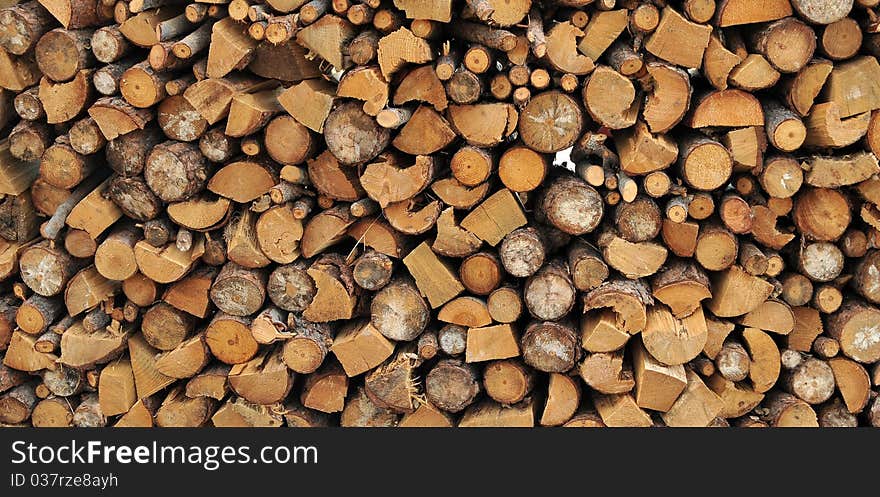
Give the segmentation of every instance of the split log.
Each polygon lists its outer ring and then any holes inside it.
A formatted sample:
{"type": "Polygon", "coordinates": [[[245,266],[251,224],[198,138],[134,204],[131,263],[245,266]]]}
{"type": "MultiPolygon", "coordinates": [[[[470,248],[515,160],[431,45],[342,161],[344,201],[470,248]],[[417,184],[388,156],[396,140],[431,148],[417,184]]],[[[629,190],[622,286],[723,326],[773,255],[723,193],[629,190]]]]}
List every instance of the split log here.
{"type": "Polygon", "coordinates": [[[603,257],[608,265],[620,272],[629,279],[634,279],[654,275],[665,262],[669,251],[663,246],[650,241],[636,243],[628,242],[611,229],[600,234],[598,244],[602,251],[603,257]]]}
{"type": "Polygon", "coordinates": [[[687,316],[701,306],[701,301],[712,297],[709,280],[706,274],[697,266],[682,260],[676,260],[667,265],[666,269],[657,274],[652,280],[652,293],[655,298],[667,305],[675,316],[680,317],[687,316]]]}
{"type": "Polygon", "coordinates": [[[613,353],[596,353],[590,354],[579,364],[579,373],[585,383],[595,390],[604,394],[621,394],[631,391],[634,387],[633,371],[629,367],[623,368],[623,352],[615,352],[613,353]]]}
{"type": "Polygon", "coordinates": [[[303,406],[320,412],[329,413],[339,412],[343,410],[348,387],[348,379],[338,364],[329,364],[308,378],[300,398],[303,406]]]}
{"type": "Polygon", "coordinates": [[[157,426],[164,427],[199,427],[207,423],[215,411],[216,403],[213,399],[202,397],[192,399],[185,396],[182,389],[178,388],[173,390],[167,395],[157,411],[155,417],[157,426]]]}
{"type": "Polygon", "coordinates": [[[267,351],[247,362],[233,365],[229,373],[228,379],[231,390],[246,400],[261,405],[269,405],[281,402],[288,394],[293,385],[294,375],[287,367],[282,360],[281,351],[277,349],[274,353],[267,351]]]}
{"type": "Polygon", "coordinates": [[[213,414],[211,418],[211,423],[216,427],[239,427],[262,428],[273,428],[282,426],[283,422],[283,417],[278,411],[270,406],[265,406],[252,403],[240,397],[233,398],[235,399],[230,399],[213,414]]]}
{"type": "Polygon", "coordinates": [[[199,374],[188,381],[186,385],[186,396],[191,398],[204,397],[209,397],[218,400],[222,400],[225,396],[228,390],[227,381],[230,366],[217,364],[206,368],[199,374]]]}
{"type": "Polygon", "coordinates": [[[834,375],[834,381],[845,403],[846,409],[849,413],[854,413],[861,412],[866,406],[869,400],[870,395],[869,391],[870,381],[867,372],[862,366],[855,362],[842,358],[833,358],[828,361],[834,375]]]}
{"type": "Polygon", "coordinates": [[[128,337],[133,331],[128,327],[118,330],[105,329],[89,333],[79,324],[75,324],[62,335],[61,349],[62,353],[58,361],[68,366],[81,369],[108,362],[119,356],[120,352],[125,348],[128,337]]]}
{"type": "Polygon", "coordinates": [[[768,414],[763,417],[772,427],[818,427],[818,422],[815,411],[805,402],[789,394],[782,392],[778,392],[764,400],[768,414]]]}
{"type": "Polygon", "coordinates": [[[642,339],[649,353],[663,363],[671,366],[683,364],[696,357],[702,350],[708,338],[708,331],[705,318],[700,306],[691,314],[681,319],[676,318],[664,306],[653,306],[648,309],[646,325],[642,333],[642,339]]]}
{"type": "Polygon", "coordinates": [[[581,390],[577,380],[569,376],[557,373],[551,373],[548,388],[548,396],[540,420],[541,426],[557,426],[566,423],[573,418],[577,409],[581,396],[581,390]]]}
{"type": "Polygon", "coordinates": [[[773,290],[773,285],[760,278],[750,275],[738,266],[734,265],[723,272],[715,273],[712,283],[713,297],[706,303],[706,308],[718,317],[731,317],[745,314],[753,310],[763,303],[773,290]]]}
{"type": "Polygon", "coordinates": [[[722,399],[706,386],[695,372],[687,370],[687,385],[685,389],[672,406],[660,416],[669,427],[708,427],[722,411],[724,407],[722,399]]]}
{"type": "Polygon", "coordinates": [[[749,369],[749,375],[755,391],[761,393],[767,392],[776,382],[779,377],[781,366],[781,360],[778,348],[769,335],[755,328],[746,328],[742,333],[751,358],[749,369]]]}
{"type": "Polygon", "coordinates": [[[134,379],[130,361],[125,359],[112,362],[101,371],[100,380],[98,388],[98,396],[101,412],[106,416],[112,416],[128,412],[137,400],[134,379]]]}
{"type": "MultiPolygon", "coordinates": [[[[514,328],[509,324],[503,324],[494,326],[474,327],[468,329],[465,347],[467,363],[491,360],[507,359],[520,356],[520,350],[517,340],[517,334],[514,328]]],[[[449,329],[443,336],[448,341],[455,337],[449,334],[449,329]]]]}
{"type": "Polygon", "coordinates": [[[604,395],[596,394],[594,397],[594,403],[602,422],[605,426],[614,427],[648,427],[653,425],[650,415],[639,407],[636,403],[635,399],[629,394],[604,395]]]}
{"type": "Polygon", "coordinates": [[[461,227],[472,233],[482,240],[494,246],[498,244],[506,235],[515,229],[526,224],[526,219],[518,201],[509,190],[501,189],[492,195],[471,211],[471,213],[462,220],[461,227]]]}
{"type": "Polygon", "coordinates": [[[656,29],[645,43],[645,49],[660,58],[672,63],[688,67],[700,67],[705,49],[709,42],[711,30],[708,26],[692,23],[670,7],[666,7],[663,11],[660,21],[656,29]],[[674,41],[682,35],[692,41],[685,45],[674,41]]]}

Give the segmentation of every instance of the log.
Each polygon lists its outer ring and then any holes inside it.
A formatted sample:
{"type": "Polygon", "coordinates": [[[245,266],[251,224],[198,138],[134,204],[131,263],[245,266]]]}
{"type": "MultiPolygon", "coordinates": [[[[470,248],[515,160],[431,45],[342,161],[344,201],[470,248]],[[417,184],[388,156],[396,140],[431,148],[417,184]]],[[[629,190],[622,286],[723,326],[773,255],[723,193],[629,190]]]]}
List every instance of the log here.
{"type": "Polygon", "coordinates": [[[133,373],[130,360],[123,360],[115,361],[101,371],[100,380],[98,388],[98,399],[101,411],[106,416],[112,416],[128,412],[137,400],[133,373]]]}
{"type": "Polygon", "coordinates": [[[774,427],[818,427],[818,422],[815,411],[805,402],[789,394],[783,392],[779,392],[765,399],[765,403],[768,414],[763,417],[767,423],[774,427]]]}
{"type": "Polygon", "coordinates": [[[429,315],[428,307],[415,284],[411,281],[403,280],[394,280],[377,292],[371,304],[371,323],[377,330],[389,339],[401,341],[409,341],[415,339],[424,330],[428,323],[429,315]]]}
{"type": "Polygon", "coordinates": [[[650,241],[637,243],[627,242],[611,229],[600,234],[598,244],[602,251],[603,257],[609,266],[620,272],[629,279],[637,279],[655,274],[665,262],[669,251],[663,246],[650,241]]]}
{"type": "Polygon", "coordinates": [[[519,131],[521,138],[526,145],[539,152],[548,153],[553,153],[570,147],[581,134],[584,124],[583,112],[577,102],[571,97],[563,93],[555,91],[548,91],[533,97],[523,110],[519,120],[519,131]]]}
{"type": "Polygon", "coordinates": [[[26,300],[19,306],[15,316],[15,322],[19,329],[24,332],[33,335],[39,335],[46,331],[53,322],[60,316],[63,309],[63,303],[61,299],[55,298],[48,298],[38,294],[34,294],[26,300]]]}
{"type": "Polygon", "coordinates": [[[846,198],[837,191],[823,188],[810,188],[800,195],[795,205],[793,218],[799,229],[810,239],[822,241],[833,241],[841,236],[849,224],[851,219],[849,207],[846,198]],[[821,211],[822,223],[817,222],[818,218],[812,217],[821,211]]]}
{"type": "Polygon", "coordinates": [[[523,290],[523,299],[530,314],[537,319],[553,321],[563,318],[570,311],[574,304],[576,292],[566,265],[560,260],[553,260],[539,270],[526,281],[523,290]]]}
{"type": "Polygon", "coordinates": [[[222,362],[232,365],[245,363],[254,357],[258,350],[258,346],[249,329],[249,319],[240,317],[217,313],[206,329],[205,338],[212,355],[222,362]]]}
{"type": "Polygon", "coordinates": [[[875,357],[880,353],[876,338],[876,331],[873,326],[868,320],[877,312],[876,308],[857,301],[852,300],[847,302],[836,312],[828,317],[828,334],[839,342],[841,351],[846,356],[858,362],[869,363],[876,361],[875,357]]]}
{"type": "Polygon", "coordinates": [[[781,366],[781,360],[778,348],[769,335],[755,328],[746,328],[742,333],[751,358],[749,369],[749,377],[756,392],[763,393],[768,391],[776,382],[779,377],[781,366]]]}
{"type": "Polygon", "coordinates": [[[254,314],[262,305],[266,296],[266,272],[258,270],[244,268],[230,261],[218,273],[211,287],[210,296],[212,301],[221,311],[238,316],[244,316],[254,314]]]}
{"type": "Polygon", "coordinates": [[[71,405],[69,405],[65,399],[58,397],[52,397],[38,402],[34,408],[30,418],[34,427],[72,427],[74,411],[71,405]]]}
{"type": "Polygon", "coordinates": [[[261,405],[270,405],[283,401],[288,394],[293,384],[294,375],[282,361],[280,350],[276,349],[274,353],[267,351],[247,362],[233,365],[229,373],[228,379],[231,390],[249,402],[261,405]]]}
{"type": "Polygon", "coordinates": [[[668,306],[675,316],[680,317],[689,315],[701,306],[701,301],[712,297],[709,280],[706,274],[697,266],[682,260],[675,260],[667,265],[666,269],[657,274],[652,280],[652,293],[655,298],[668,306]]]}
{"type": "Polygon", "coordinates": [[[584,182],[569,176],[562,176],[555,181],[543,192],[541,205],[543,213],[554,226],[567,233],[574,235],[579,235],[591,232],[596,228],[603,215],[603,204],[596,190],[584,182]]]}
{"type": "Polygon", "coordinates": [[[447,412],[454,413],[462,411],[473,402],[481,390],[477,372],[474,367],[455,359],[444,359],[436,364],[427,375],[425,381],[425,392],[428,400],[437,407],[447,412]]]}
{"type": "Polygon", "coordinates": [[[648,427],[653,425],[650,416],[636,404],[636,402],[631,394],[620,394],[608,395],[596,394],[594,397],[594,404],[603,424],[609,427],[648,427]]]}
{"type": "Polygon", "coordinates": [[[832,403],[822,406],[817,413],[818,421],[820,427],[854,427],[858,426],[858,421],[853,415],[846,411],[846,407],[836,398],[832,403]]]}
{"type": "Polygon", "coordinates": [[[14,55],[23,55],[35,46],[43,35],[52,28],[53,16],[36,1],[31,1],[5,8],[0,14],[0,25],[4,33],[2,44],[3,49],[14,55]]]}
{"type": "Polygon", "coordinates": [[[73,275],[82,266],[61,248],[52,247],[49,243],[39,243],[28,248],[22,254],[19,262],[23,282],[36,293],[43,296],[50,297],[60,293],[73,275]]]}
{"type": "Polygon", "coordinates": [[[118,330],[105,329],[90,333],[85,330],[80,324],[75,324],[62,335],[61,348],[62,353],[59,361],[63,364],[75,368],[81,369],[109,362],[120,355],[126,346],[128,337],[132,333],[132,329],[128,327],[118,330]]]}
{"type": "Polygon", "coordinates": [[[15,387],[0,397],[0,422],[12,424],[17,424],[26,421],[31,415],[37,403],[37,398],[34,391],[35,387],[35,383],[29,383],[15,387]]]}
{"type": "Polygon", "coordinates": [[[98,246],[94,255],[95,265],[98,272],[107,279],[122,281],[134,276],[138,269],[133,246],[141,239],[141,233],[133,226],[122,226],[109,234],[98,246]]]}
{"type": "Polygon", "coordinates": [[[540,371],[561,373],[570,370],[575,364],[579,355],[575,330],[571,325],[564,323],[533,321],[526,329],[521,338],[520,343],[523,359],[527,364],[540,371]]]}
{"type": "Polygon", "coordinates": [[[668,427],[705,427],[710,425],[717,416],[721,413],[724,406],[722,399],[706,386],[695,372],[687,370],[687,385],[685,389],[672,406],[661,417],[668,427]]]}
{"type": "Polygon", "coordinates": [[[701,66],[704,51],[709,42],[711,30],[708,26],[692,23],[670,7],[666,7],[662,12],[659,24],[645,44],[645,49],[658,57],[674,64],[696,68],[701,66]],[[684,36],[694,42],[683,45],[674,41],[680,36],[684,36]]]}
{"type": "Polygon", "coordinates": [[[327,325],[323,323],[313,323],[303,319],[297,319],[289,334],[283,336],[285,342],[282,351],[282,359],[289,368],[296,372],[306,374],[317,370],[323,362],[333,343],[333,330],[327,325]]]}
{"type": "Polygon", "coordinates": [[[829,24],[837,21],[844,17],[852,7],[852,2],[847,0],[826,2],[816,2],[809,0],[796,0],[792,2],[792,6],[795,12],[809,22],[816,24],[829,24]]]}
{"type": "Polygon", "coordinates": [[[861,28],[853,18],[845,17],[826,25],[818,42],[821,51],[832,60],[844,60],[853,57],[858,52],[863,40],[861,28]]]}

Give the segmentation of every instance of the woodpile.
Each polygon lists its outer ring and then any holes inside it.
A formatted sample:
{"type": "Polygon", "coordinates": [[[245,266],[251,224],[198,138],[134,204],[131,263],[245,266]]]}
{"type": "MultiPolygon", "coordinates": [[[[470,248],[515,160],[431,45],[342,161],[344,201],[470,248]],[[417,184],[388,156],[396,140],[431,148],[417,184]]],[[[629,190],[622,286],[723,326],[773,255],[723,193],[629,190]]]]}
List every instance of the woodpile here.
{"type": "Polygon", "coordinates": [[[0,424],[42,426],[880,426],[880,18],[876,0],[434,0],[0,0],[0,225],[0,424]]]}

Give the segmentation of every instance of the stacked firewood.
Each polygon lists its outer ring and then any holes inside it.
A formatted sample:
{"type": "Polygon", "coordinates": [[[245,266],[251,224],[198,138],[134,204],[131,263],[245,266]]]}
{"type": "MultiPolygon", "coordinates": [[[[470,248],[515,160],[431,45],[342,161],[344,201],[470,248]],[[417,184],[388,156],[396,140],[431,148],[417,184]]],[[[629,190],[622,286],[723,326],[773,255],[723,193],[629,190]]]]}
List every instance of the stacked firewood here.
{"type": "Polygon", "coordinates": [[[0,424],[71,426],[880,426],[880,77],[878,0],[194,0],[0,0],[0,237],[0,424]]]}

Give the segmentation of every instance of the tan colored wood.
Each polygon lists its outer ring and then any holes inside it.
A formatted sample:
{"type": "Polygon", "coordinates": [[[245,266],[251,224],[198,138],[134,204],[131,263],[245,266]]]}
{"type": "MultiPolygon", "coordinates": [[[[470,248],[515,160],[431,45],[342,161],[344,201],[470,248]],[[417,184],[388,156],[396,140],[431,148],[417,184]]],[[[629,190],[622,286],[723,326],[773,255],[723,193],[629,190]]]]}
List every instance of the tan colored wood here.
{"type": "Polygon", "coordinates": [[[755,9],[753,4],[745,0],[727,0],[721,2],[716,11],[716,19],[720,26],[724,27],[770,21],[793,15],[793,11],[790,3],[777,0],[773,0],[761,5],[765,8],[759,9],[755,9]]]}
{"type": "Polygon", "coordinates": [[[780,354],[778,348],[769,335],[755,328],[746,328],[742,333],[751,357],[749,375],[755,391],[761,393],[767,392],[776,382],[780,373],[780,354]]]}
{"type": "Polygon", "coordinates": [[[706,386],[695,372],[687,370],[687,385],[685,389],[672,406],[660,416],[669,427],[706,427],[721,413],[724,406],[722,399],[706,386]]]}
{"type": "Polygon", "coordinates": [[[602,422],[607,426],[612,427],[648,427],[653,425],[650,416],[636,404],[636,402],[630,394],[600,395],[594,395],[594,403],[602,422]]]}
{"type": "Polygon", "coordinates": [[[127,340],[134,330],[127,326],[119,330],[105,329],[90,333],[85,330],[80,323],[76,323],[62,335],[61,349],[62,353],[59,359],[61,363],[74,368],[87,368],[96,364],[108,362],[119,356],[126,346],[127,340]]]}
{"type": "Polygon", "coordinates": [[[718,317],[731,317],[745,314],[753,310],[763,303],[770,294],[773,288],[771,284],[760,278],[748,274],[738,266],[734,265],[723,272],[717,273],[712,280],[713,298],[707,302],[706,308],[718,317]]]}
{"type": "Polygon", "coordinates": [[[98,395],[102,413],[106,416],[112,416],[128,412],[137,400],[134,376],[130,359],[121,359],[111,363],[101,371],[100,381],[98,389],[98,395]]]}
{"type": "Polygon", "coordinates": [[[603,256],[608,265],[620,272],[625,276],[632,279],[649,276],[655,274],[665,262],[669,251],[663,246],[651,241],[635,243],[627,241],[610,230],[601,234],[597,244],[602,250],[603,256]]]}
{"type": "Polygon", "coordinates": [[[599,58],[620,35],[627,25],[628,14],[624,9],[597,11],[584,28],[584,35],[578,43],[578,50],[589,58],[595,63],[599,58]]]}
{"type": "Polygon", "coordinates": [[[343,326],[335,337],[331,350],[335,356],[339,360],[349,377],[356,376],[371,369],[380,364],[392,354],[394,349],[394,344],[387,339],[367,321],[353,321],[343,326]]]}

